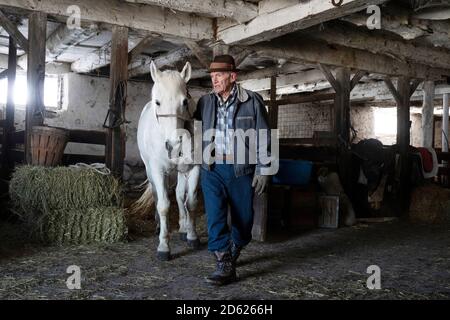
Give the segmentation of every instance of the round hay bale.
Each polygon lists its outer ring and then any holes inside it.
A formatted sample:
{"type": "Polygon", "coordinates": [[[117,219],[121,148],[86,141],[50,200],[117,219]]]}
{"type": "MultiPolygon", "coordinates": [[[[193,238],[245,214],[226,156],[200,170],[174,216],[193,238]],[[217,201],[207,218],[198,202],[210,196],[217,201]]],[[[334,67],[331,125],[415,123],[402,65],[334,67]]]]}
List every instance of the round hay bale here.
{"type": "Polygon", "coordinates": [[[97,208],[90,208],[82,210],[72,209],[74,210],[53,210],[43,218],[42,225],[37,231],[37,236],[47,243],[59,245],[72,245],[102,243],[112,243],[123,240],[126,236],[128,231],[125,220],[123,209],[115,207],[99,207],[97,208]]]}
{"type": "Polygon", "coordinates": [[[115,206],[122,207],[123,196],[122,195],[122,188],[118,180],[111,175],[103,175],[91,169],[84,168],[78,169],[66,167],[52,167],[33,166],[25,165],[17,168],[13,174],[10,184],[10,188],[9,192],[13,205],[17,209],[23,214],[27,215],[32,211],[39,211],[44,212],[49,210],[70,209],[77,209],[95,207],[104,207],[115,206]]]}
{"type": "Polygon", "coordinates": [[[10,196],[14,210],[24,221],[30,230],[32,236],[37,237],[47,243],[59,245],[74,244],[109,243],[123,240],[128,231],[124,215],[122,187],[118,180],[111,175],[105,175],[88,168],[83,168],[28,166],[21,166],[14,171],[10,184],[10,196]]]}
{"type": "Polygon", "coordinates": [[[411,199],[410,211],[409,215],[411,220],[416,222],[437,223],[446,222],[450,221],[450,190],[438,186],[433,184],[426,184],[418,187],[413,191],[411,199]]]}

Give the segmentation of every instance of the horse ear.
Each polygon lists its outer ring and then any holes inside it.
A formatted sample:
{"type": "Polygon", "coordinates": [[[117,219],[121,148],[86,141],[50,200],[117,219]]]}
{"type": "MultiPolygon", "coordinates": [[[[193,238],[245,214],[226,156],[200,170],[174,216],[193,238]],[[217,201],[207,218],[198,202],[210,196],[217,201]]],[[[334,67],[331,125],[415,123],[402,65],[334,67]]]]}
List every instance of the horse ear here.
{"type": "Polygon", "coordinates": [[[150,70],[151,76],[154,83],[156,83],[159,78],[160,74],[160,72],[156,66],[153,60],[151,61],[150,70]]]}
{"type": "Polygon", "coordinates": [[[190,80],[191,76],[191,64],[188,62],[187,61],[183,69],[180,74],[181,74],[181,76],[184,80],[186,83],[190,80]]]}

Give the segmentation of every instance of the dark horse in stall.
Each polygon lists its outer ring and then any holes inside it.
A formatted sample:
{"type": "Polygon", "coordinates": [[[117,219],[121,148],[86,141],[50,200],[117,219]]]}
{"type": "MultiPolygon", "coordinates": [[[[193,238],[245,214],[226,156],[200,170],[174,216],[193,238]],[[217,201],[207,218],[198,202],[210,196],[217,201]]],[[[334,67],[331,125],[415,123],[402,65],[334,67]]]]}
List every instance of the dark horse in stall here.
{"type": "MultiPolygon", "coordinates": [[[[400,198],[400,171],[399,150],[398,145],[384,146],[378,139],[366,139],[351,145],[350,157],[346,157],[351,164],[346,163],[350,169],[349,179],[344,183],[344,187],[353,204],[357,217],[370,217],[375,213],[373,209],[380,210],[379,203],[384,200],[398,205],[400,198]]],[[[415,148],[411,147],[408,156],[408,164],[410,172],[407,190],[404,190],[408,195],[413,187],[422,183],[424,179],[421,172],[421,159],[417,156],[415,148]]]]}

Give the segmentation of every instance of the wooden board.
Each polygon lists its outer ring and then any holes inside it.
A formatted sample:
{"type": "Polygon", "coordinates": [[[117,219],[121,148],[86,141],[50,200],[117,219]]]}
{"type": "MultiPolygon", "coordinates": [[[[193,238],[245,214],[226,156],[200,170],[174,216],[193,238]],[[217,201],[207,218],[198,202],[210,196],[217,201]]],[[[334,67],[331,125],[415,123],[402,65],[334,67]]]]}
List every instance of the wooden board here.
{"type": "Polygon", "coordinates": [[[46,36],[47,16],[45,13],[35,12],[29,16],[29,30],[28,34],[29,38],[28,67],[27,71],[28,95],[25,132],[26,132],[25,145],[25,159],[26,163],[31,163],[31,130],[33,126],[42,126],[44,121],[43,115],[44,109],[44,90],[45,68],[46,46],[46,36]]]}
{"type": "Polygon", "coordinates": [[[260,241],[262,242],[266,240],[267,228],[268,206],[268,193],[266,192],[259,196],[255,195],[253,203],[254,211],[254,222],[252,232],[252,236],[253,240],[260,241]]]}

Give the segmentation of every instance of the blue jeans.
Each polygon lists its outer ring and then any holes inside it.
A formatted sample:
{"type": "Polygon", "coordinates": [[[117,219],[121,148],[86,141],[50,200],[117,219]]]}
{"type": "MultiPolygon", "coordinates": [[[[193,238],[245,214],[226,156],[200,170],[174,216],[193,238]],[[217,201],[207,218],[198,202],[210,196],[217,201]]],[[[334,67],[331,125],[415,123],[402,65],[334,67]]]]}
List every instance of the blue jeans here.
{"type": "Polygon", "coordinates": [[[208,250],[224,252],[228,250],[231,239],[237,246],[245,246],[251,241],[252,235],[251,233],[253,224],[253,201],[252,174],[236,177],[233,164],[214,164],[212,170],[201,169],[201,183],[207,217],[208,233],[208,250]],[[228,206],[230,206],[231,218],[231,233],[227,223],[228,206]]]}

